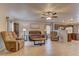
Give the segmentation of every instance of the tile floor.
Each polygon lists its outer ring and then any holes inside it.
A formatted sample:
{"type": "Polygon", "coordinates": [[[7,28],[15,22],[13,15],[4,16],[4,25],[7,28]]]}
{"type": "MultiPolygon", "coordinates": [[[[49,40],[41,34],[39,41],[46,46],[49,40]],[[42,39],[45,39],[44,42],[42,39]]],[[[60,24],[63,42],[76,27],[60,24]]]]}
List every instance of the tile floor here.
{"type": "Polygon", "coordinates": [[[47,40],[45,45],[39,46],[38,45],[36,46],[33,45],[33,42],[25,42],[25,47],[19,51],[17,52],[13,52],[15,53],[7,52],[5,49],[3,53],[3,51],[1,52],[0,53],[1,56],[79,56],[79,41],[65,42],[53,41],[47,40]]]}

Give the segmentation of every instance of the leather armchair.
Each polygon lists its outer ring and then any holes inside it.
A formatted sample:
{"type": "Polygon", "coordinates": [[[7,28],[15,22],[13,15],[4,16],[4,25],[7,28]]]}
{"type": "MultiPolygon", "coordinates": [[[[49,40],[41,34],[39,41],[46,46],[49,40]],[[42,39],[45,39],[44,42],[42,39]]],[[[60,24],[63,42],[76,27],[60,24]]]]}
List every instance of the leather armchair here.
{"type": "Polygon", "coordinates": [[[56,31],[52,31],[50,34],[51,38],[52,41],[56,41],[59,40],[59,36],[58,36],[56,31]]]}
{"type": "MultiPolygon", "coordinates": [[[[7,32],[3,31],[5,32],[1,32],[1,34],[5,44],[5,46],[8,51],[15,52],[21,49],[22,47],[23,49],[24,44],[24,40],[18,40],[16,39],[18,38],[13,36],[13,32],[7,32]]],[[[15,35],[16,37],[16,34],[15,35]]]]}

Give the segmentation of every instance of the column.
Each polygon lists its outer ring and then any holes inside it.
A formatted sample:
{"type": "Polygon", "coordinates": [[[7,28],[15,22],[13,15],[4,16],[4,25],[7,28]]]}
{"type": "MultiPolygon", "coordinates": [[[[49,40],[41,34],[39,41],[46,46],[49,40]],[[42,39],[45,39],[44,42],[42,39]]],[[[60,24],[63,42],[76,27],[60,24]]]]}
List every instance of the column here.
{"type": "Polygon", "coordinates": [[[14,21],[8,18],[7,21],[7,31],[14,31],[14,21]]]}

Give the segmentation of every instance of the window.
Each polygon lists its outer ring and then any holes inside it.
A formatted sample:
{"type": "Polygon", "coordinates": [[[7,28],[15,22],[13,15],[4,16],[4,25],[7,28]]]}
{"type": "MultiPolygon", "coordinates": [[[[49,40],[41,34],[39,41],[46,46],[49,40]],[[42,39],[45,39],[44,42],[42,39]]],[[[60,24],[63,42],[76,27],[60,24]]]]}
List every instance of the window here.
{"type": "Polygon", "coordinates": [[[71,27],[67,27],[66,29],[67,33],[72,33],[73,32],[73,28],[71,27]]]}

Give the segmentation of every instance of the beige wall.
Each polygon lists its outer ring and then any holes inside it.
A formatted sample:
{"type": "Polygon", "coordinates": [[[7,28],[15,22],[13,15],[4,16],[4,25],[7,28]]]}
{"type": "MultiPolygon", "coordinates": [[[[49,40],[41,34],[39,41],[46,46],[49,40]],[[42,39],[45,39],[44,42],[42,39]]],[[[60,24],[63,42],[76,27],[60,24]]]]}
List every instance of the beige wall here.
{"type": "Polygon", "coordinates": [[[6,31],[7,29],[7,22],[6,18],[8,11],[7,13],[8,10],[6,6],[1,4],[0,5],[0,33],[2,31],[6,31]]]}
{"type": "Polygon", "coordinates": [[[23,28],[25,28],[27,33],[32,30],[38,30],[42,31],[43,34],[45,30],[45,23],[37,22],[19,22],[19,28],[20,36],[24,35],[23,34],[23,28]],[[36,29],[31,27],[31,24],[33,27],[33,24],[39,25],[38,29],[37,27],[36,29]]]}
{"type": "Polygon", "coordinates": [[[0,10],[0,33],[2,31],[6,31],[7,29],[7,24],[6,17],[6,13],[5,12],[7,11],[3,10],[0,10]]]}

